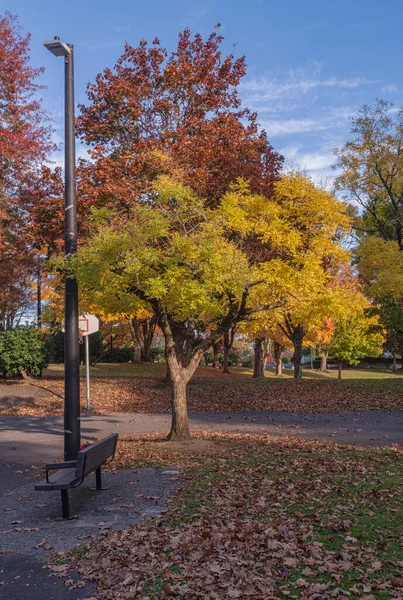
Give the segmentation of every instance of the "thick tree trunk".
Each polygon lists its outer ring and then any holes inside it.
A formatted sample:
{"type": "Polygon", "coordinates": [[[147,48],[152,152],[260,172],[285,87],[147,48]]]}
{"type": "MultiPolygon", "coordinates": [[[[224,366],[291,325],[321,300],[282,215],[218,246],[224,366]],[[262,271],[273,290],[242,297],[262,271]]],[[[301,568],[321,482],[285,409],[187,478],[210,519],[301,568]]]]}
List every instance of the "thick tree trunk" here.
{"type": "Polygon", "coordinates": [[[279,377],[283,376],[282,375],[282,372],[283,366],[281,354],[282,354],[282,345],[275,341],[274,342],[274,354],[276,367],[275,368],[275,375],[279,377]]]}
{"type": "Polygon", "coordinates": [[[179,371],[172,375],[172,389],[171,393],[172,413],[172,422],[170,432],[168,436],[168,440],[175,441],[185,441],[190,439],[190,431],[187,412],[187,403],[186,392],[187,380],[179,371]]]}
{"type": "Polygon", "coordinates": [[[134,344],[133,359],[134,364],[135,363],[141,363],[141,346],[138,345],[135,340],[134,344]]]}
{"type": "Polygon", "coordinates": [[[228,361],[228,357],[230,349],[230,338],[229,333],[227,330],[224,335],[223,350],[223,355],[224,353],[223,360],[223,372],[226,373],[230,373],[229,368],[228,361]]]}
{"type": "Polygon", "coordinates": [[[291,359],[294,365],[294,379],[302,379],[302,353],[303,331],[303,326],[297,326],[294,330],[294,338],[293,342],[294,346],[294,353],[292,359],[291,359]]]}
{"type": "Polygon", "coordinates": [[[151,351],[152,343],[156,327],[156,317],[154,316],[146,319],[142,322],[142,333],[144,353],[144,362],[151,362],[151,351]]]}
{"type": "Polygon", "coordinates": [[[229,357],[229,353],[232,348],[234,341],[236,326],[234,326],[225,332],[223,340],[224,345],[224,349],[223,372],[226,373],[230,373],[228,361],[229,357]]]}
{"type": "Polygon", "coordinates": [[[342,377],[342,362],[343,361],[339,360],[338,373],[338,379],[341,379],[342,377]]]}
{"type": "Polygon", "coordinates": [[[320,371],[322,372],[326,372],[327,370],[327,361],[329,353],[330,352],[322,350],[319,352],[320,360],[321,358],[320,371]]]}
{"type": "Polygon", "coordinates": [[[256,338],[254,345],[255,356],[254,357],[254,367],[253,378],[264,377],[264,350],[263,348],[264,338],[256,338]]]}
{"type": "Polygon", "coordinates": [[[139,321],[134,318],[128,318],[129,327],[133,343],[133,363],[141,363],[141,338],[139,330],[139,321]]]}
{"type": "Polygon", "coordinates": [[[171,375],[169,365],[167,360],[166,365],[166,370],[165,379],[165,383],[171,383],[172,379],[171,380],[171,375]]]}
{"type": "Polygon", "coordinates": [[[213,344],[212,349],[213,347],[213,368],[218,369],[220,365],[219,364],[219,355],[221,351],[222,345],[222,340],[218,340],[217,342],[213,344]]]}
{"type": "Polygon", "coordinates": [[[152,342],[152,338],[146,338],[144,342],[144,362],[151,362],[151,352],[152,342]]]}

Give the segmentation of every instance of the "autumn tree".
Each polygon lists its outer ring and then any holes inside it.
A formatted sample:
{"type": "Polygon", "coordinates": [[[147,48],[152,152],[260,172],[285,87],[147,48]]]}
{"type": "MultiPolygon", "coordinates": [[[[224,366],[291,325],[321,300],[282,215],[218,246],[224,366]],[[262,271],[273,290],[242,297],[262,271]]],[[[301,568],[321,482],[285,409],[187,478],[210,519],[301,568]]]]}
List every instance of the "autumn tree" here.
{"type": "Polygon", "coordinates": [[[349,316],[339,318],[332,338],[331,347],[332,356],[339,360],[339,368],[338,377],[341,378],[342,367],[343,361],[351,365],[355,365],[359,364],[360,360],[367,357],[376,357],[381,354],[385,339],[379,319],[378,315],[370,315],[368,312],[368,301],[362,296],[361,302],[357,296],[355,305],[350,306],[349,316]]]}
{"type": "Polygon", "coordinates": [[[30,35],[23,32],[16,17],[7,11],[0,19],[0,122],[2,133],[0,137],[0,263],[7,264],[7,268],[1,271],[1,280],[0,323],[12,322],[16,314],[28,299],[30,291],[29,281],[36,273],[36,255],[27,236],[27,212],[24,202],[24,197],[34,178],[40,177],[41,165],[53,147],[50,137],[51,130],[47,122],[47,117],[37,97],[41,86],[35,82],[44,69],[32,67],[30,63],[30,35]]]}
{"type": "Polygon", "coordinates": [[[218,201],[238,176],[250,181],[251,191],[271,195],[273,183],[278,177],[282,159],[272,148],[264,131],[259,131],[256,114],[242,106],[237,89],[246,71],[245,57],[237,58],[232,54],[223,57],[220,49],[223,39],[216,29],[205,41],[199,33],[193,37],[188,29],[179,34],[177,49],[169,53],[156,38],[150,46],[143,39],[137,48],[127,44],[113,69],[106,68],[87,88],[88,104],[81,106],[81,113],[78,119],[78,132],[89,147],[93,161],[82,168],[81,194],[88,197],[98,206],[112,206],[125,213],[138,198],[138,193],[148,189],[157,175],[161,173],[161,163],[152,160],[154,150],[167,152],[184,173],[184,183],[211,203],[218,201]]]}
{"type": "Polygon", "coordinates": [[[336,180],[337,190],[344,194],[347,200],[359,206],[361,210],[353,225],[359,237],[368,236],[375,236],[385,240],[393,240],[397,242],[400,250],[403,250],[403,109],[394,112],[390,103],[380,100],[373,106],[364,105],[358,116],[352,119],[351,131],[353,138],[342,147],[334,149],[338,160],[337,168],[341,171],[336,180]]]}
{"type": "MultiPolygon", "coordinates": [[[[169,174],[171,167],[160,161],[158,153],[168,154],[172,163],[182,170],[184,183],[214,207],[238,176],[249,180],[251,191],[271,196],[274,181],[278,179],[282,159],[272,148],[264,131],[258,129],[257,114],[242,106],[238,93],[239,84],[246,71],[245,57],[236,58],[234,54],[224,56],[220,50],[223,40],[218,27],[205,41],[199,33],[193,36],[187,28],[179,35],[177,48],[171,52],[162,47],[157,38],[150,46],[143,39],[137,48],[126,44],[122,55],[112,69],[106,68],[87,88],[88,104],[82,106],[76,129],[89,147],[91,161],[82,164],[80,169],[79,202],[83,206],[109,207],[118,211],[122,222],[130,218],[130,211],[141,195],[152,189],[153,183],[159,175],[169,174]]],[[[130,321],[134,337],[142,337],[144,323],[130,321]]],[[[225,332],[227,354],[229,350],[231,332],[225,332]]],[[[148,340],[152,327],[145,336],[148,340]]]]}
{"type": "Polygon", "coordinates": [[[336,149],[340,174],[336,180],[337,189],[359,208],[353,225],[358,239],[356,254],[359,271],[363,281],[368,285],[367,294],[377,302],[383,323],[387,330],[387,339],[392,352],[403,352],[403,289],[401,285],[401,268],[402,260],[399,254],[403,249],[403,109],[395,111],[390,103],[380,100],[373,106],[364,105],[358,117],[352,120],[352,139],[341,148],[336,149]]]}
{"type": "Polygon", "coordinates": [[[186,386],[196,369],[205,351],[229,329],[239,322],[262,310],[269,310],[281,303],[281,284],[273,279],[269,260],[259,263],[254,262],[244,250],[243,241],[252,231],[265,244],[271,243],[274,249],[288,246],[293,243],[292,236],[280,219],[280,207],[263,196],[252,194],[245,182],[240,181],[225,194],[217,208],[210,208],[207,200],[201,198],[180,179],[163,176],[155,181],[153,190],[143,196],[143,200],[133,208],[131,219],[123,226],[120,219],[104,208],[96,212],[92,235],[79,253],[74,265],[81,288],[90,303],[102,305],[109,312],[135,311],[140,305],[152,310],[165,337],[167,358],[172,380],[172,399],[173,417],[170,439],[186,439],[189,435],[186,404],[186,386]],[[260,304],[260,295],[254,292],[259,288],[263,289],[264,304],[260,304]]]}
{"type": "Polygon", "coordinates": [[[294,246],[290,246],[279,258],[277,263],[278,277],[283,277],[288,282],[287,299],[278,322],[280,329],[293,345],[294,378],[300,379],[302,375],[302,350],[305,336],[322,325],[324,319],[332,314],[342,302],[341,287],[334,284],[341,266],[349,259],[349,253],[343,248],[341,243],[349,228],[350,222],[345,205],[328,192],[315,186],[310,179],[297,173],[285,177],[275,184],[275,197],[281,206],[284,221],[294,237],[294,246]]]}

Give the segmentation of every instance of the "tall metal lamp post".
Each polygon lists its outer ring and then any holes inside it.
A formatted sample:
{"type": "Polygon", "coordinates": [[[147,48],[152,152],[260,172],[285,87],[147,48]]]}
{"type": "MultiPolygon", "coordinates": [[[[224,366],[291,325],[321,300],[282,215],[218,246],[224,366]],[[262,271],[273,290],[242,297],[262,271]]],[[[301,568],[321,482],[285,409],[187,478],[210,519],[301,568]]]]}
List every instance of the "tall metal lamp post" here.
{"type": "MultiPolygon", "coordinates": [[[[80,401],[79,372],[78,289],[77,282],[74,278],[67,276],[65,282],[65,326],[64,363],[65,367],[64,418],[64,460],[76,460],[80,445],[80,401]]],[[[77,223],[76,190],[75,128],[74,101],[74,60],[73,45],[62,43],[58,36],[43,45],[55,56],[63,56],[65,65],[65,253],[68,259],[77,252],[77,223]]]]}

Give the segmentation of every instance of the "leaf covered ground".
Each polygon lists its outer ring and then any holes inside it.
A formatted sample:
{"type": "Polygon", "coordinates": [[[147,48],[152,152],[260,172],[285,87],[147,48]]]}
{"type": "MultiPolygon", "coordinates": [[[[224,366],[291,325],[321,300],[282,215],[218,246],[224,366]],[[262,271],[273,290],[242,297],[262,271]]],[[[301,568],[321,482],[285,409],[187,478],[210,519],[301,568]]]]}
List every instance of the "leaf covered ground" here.
{"type": "Polygon", "coordinates": [[[122,440],[116,465],[128,468],[146,464],[180,465],[184,483],[167,512],[158,519],[135,525],[125,532],[105,530],[102,540],[82,547],[71,556],[71,565],[78,569],[83,580],[92,580],[98,588],[95,597],[100,600],[185,598],[218,600],[294,598],[303,600],[348,599],[383,600],[403,598],[403,530],[401,501],[403,478],[403,453],[401,448],[370,450],[294,440],[218,434],[200,434],[193,442],[182,444],[162,443],[154,436],[122,440]]]}
{"type": "MultiPolygon", "coordinates": [[[[363,378],[339,380],[327,378],[315,378],[309,375],[301,381],[296,382],[287,376],[280,380],[270,376],[260,380],[253,380],[250,375],[235,372],[227,376],[213,369],[204,367],[198,370],[195,377],[188,386],[188,407],[190,411],[203,412],[253,410],[277,410],[309,412],[334,412],[357,409],[403,409],[403,377],[380,373],[378,378],[373,378],[375,373],[363,374],[363,378]]],[[[96,414],[108,414],[116,412],[137,413],[170,412],[170,389],[163,379],[164,365],[146,365],[143,371],[139,369],[133,377],[97,376],[103,372],[101,365],[96,367],[97,371],[91,381],[92,411],[96,414]]],[[[7,385],[0,385],[0,415],[61,415],[63,411],[63,382],[60,378],[61,373],[56,371],[53,376],[36,381],[39,386],[35,402],[27,401],[11,407],[1,403],[1,395],[7,395],[7,385]]],[[[81,378],[81,394],[83,411],[85,406],[85,380],[81,378]]],[[[106,368],[105,373],[112,372],[106,368]]]]}

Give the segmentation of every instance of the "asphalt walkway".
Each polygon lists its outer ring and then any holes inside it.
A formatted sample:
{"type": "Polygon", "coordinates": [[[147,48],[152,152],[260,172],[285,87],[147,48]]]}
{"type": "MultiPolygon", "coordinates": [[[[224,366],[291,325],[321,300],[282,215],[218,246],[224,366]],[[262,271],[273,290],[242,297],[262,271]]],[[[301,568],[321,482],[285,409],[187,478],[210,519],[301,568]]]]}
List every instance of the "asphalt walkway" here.
{"type": "MultiPolygon", "coordinates": [[[[279,436],[290,435],[307,439],[316,439],[340,443],[373,446],[386,446],[394,444],[403,444],[403,411],[366,411],[331,413],[293,413],[278,411],[191,413],[189,416],[192,433],[200,430],[255,434],[262,435],[267,434],[279,436]]],[[[63,454],[63,417],[9,417],[0,417],[0,448],[1,464],[30,465],[51,460],[63,454]]],[[[125,414],[101,415],[81,418],[82,441],[87,441],[102,437],[112,432],[117,432],[121,435],[132,435],[148,433],[166,433],[170,426],[170,414],[125,414]]]]}

